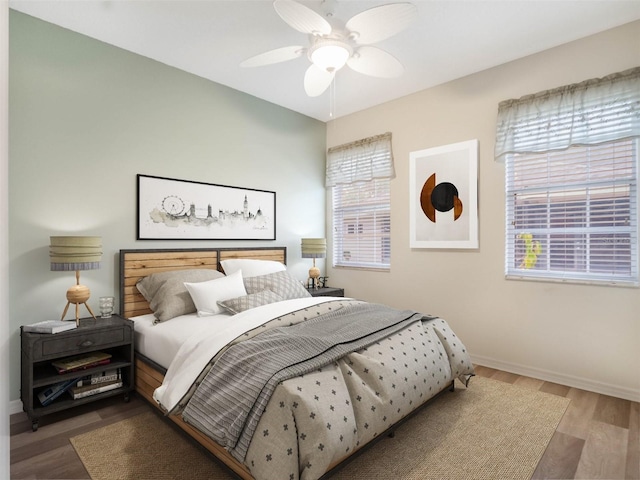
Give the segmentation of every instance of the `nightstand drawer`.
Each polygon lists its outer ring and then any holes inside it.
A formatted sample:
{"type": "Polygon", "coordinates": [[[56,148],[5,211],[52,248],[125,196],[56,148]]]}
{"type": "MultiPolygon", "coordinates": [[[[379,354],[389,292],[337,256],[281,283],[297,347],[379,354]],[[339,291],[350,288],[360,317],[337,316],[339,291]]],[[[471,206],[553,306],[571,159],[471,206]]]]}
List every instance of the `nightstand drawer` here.
{"type": "Polygon", "coordinates": [[[116,343],[121,343],[125,341],[126,337],[124,328],[116,328],[118,329],[105,330],[91,333],[87,333],[75,335],[70,335],[64,338],[51,338],[43,339],[41,343],[41,349],[35,348],[33,352],[34,357],[34,361],[54,355],[78,354],[85,350],[98,348],[116,343]]]}

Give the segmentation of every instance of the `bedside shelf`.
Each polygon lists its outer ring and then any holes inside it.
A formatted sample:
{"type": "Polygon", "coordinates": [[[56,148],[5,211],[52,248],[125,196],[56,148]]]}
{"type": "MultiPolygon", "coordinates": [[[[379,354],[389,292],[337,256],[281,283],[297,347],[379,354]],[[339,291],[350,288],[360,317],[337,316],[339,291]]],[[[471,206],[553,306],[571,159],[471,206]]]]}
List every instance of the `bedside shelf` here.
{"type": "Polygon", "coordinates": [[[31,421],[33,431],[37,430],[40,417],[52,413],[122,393],[126,402],[129,398],[129,393],[134,387],[134,331],[133,322],[114,314],[111,318],[90,318],[80,319],[80,326],[74,329],[54,334],[26,332],[21,328],[21,398],[24,410],[31,421]],[[38,397],[39,392],[58,383],[108,370],[120,369],[123,386],[118,388],[73,400],[66,391],[46,406],[42,406],[38,397]],[[52,362],[65,358],[100,351],[113,355],[109,363],[73,372],[59,374],[52,362]]]}

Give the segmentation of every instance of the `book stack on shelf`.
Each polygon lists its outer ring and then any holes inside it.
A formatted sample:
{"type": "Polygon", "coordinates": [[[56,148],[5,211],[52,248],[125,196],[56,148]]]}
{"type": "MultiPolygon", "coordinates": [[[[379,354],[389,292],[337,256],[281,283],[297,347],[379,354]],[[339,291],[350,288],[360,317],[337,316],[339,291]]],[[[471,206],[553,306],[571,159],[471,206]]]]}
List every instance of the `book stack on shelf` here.
{"type": "Polygon", "coordinates": [[[92,353],[63,358],[52,362],[52,364],[60,374],[64,374],[77,371],[85,370],[93,367],[110,363],[112,355],[104,352],[92,352],[92,353]]]}
{"type": "MultiPolygon", "coordinates": [[[[62,381],[50,386],[37,394],[42,406],[47,406],[67,390],[73,399],[78,399],[119,388],[123,386],[121,370],[116,368],[93,373],[88,375],[80,375],[62,381]]],[[[57,360],[51,363],[59,374],[67,374],[81,371],[110,363],[112,355],[104,352],[93,352],[88,354],[75,356],[57,360]]]]}
{"type": "Polygon", "coordinates": [[[120,369],[113,369],[80,378],[77,382],[67,390],[73,399],[77,399],[86,397],[119,388],[123,386],[122,378],[120,369]]]}

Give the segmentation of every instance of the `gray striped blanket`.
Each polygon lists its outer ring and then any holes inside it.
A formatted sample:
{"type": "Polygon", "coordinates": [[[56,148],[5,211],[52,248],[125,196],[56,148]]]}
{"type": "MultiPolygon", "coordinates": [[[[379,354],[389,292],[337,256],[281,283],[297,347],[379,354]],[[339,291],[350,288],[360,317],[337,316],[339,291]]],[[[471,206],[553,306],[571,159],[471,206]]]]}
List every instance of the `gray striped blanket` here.
{"type": "Polygon", "coordinates": [[[183,413],[184,418],[223,446],[227,447],[233,456],[240,461],[244,460],[255,429],[276,386],[282,381],[311,372],[335,361],[347,354],[371,345],[401,330],[411,324],[426,319],[423,315],[408,310],[402,311],[381,305],[364,303],[345,307],[295,325],[273,329],[232,346],[220,357],[196,390],[183,413]]]}

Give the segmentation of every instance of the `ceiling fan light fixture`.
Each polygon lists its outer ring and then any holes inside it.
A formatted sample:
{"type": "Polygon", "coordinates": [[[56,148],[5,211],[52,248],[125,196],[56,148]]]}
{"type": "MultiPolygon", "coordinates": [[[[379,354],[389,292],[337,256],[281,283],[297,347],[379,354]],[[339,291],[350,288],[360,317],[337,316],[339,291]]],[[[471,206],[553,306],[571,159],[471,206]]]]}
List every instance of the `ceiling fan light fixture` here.
{"type": "Polygon", "coordinates": [[[297,31],[309,35],[309,49],[299,46],[287,46],[268,51],[241,62],[241,67],[255,67],[282,62],[298,58],[305,54],[311,63],[304,74],[304,89],[309,97],[321,96],[332,83],[337,72],[346,65],[352,70],[365,75],[382,78],[392,78],[400,76],[404,70],[399,60],[385,51],[371,45],[395,35],[408,26],[418,13],[417,7],[407,0],[374,7],[354,15],[345,24],[337,20],[333,26],[325,18],[332,18],[336,0],[322,0],[323,8],[323,15],[295,0],[273,0],[273,5],[277,13],[285,23],[297,31]]]}
{"type": "Polygon", "coordinates": [[[342,68],[350,57],[353,52],[350,46],[344,42],[328,40],[324,40],[316,43],[309,51],[309,58],[317,67],[330,73],[336,72],[342,68]]]}

